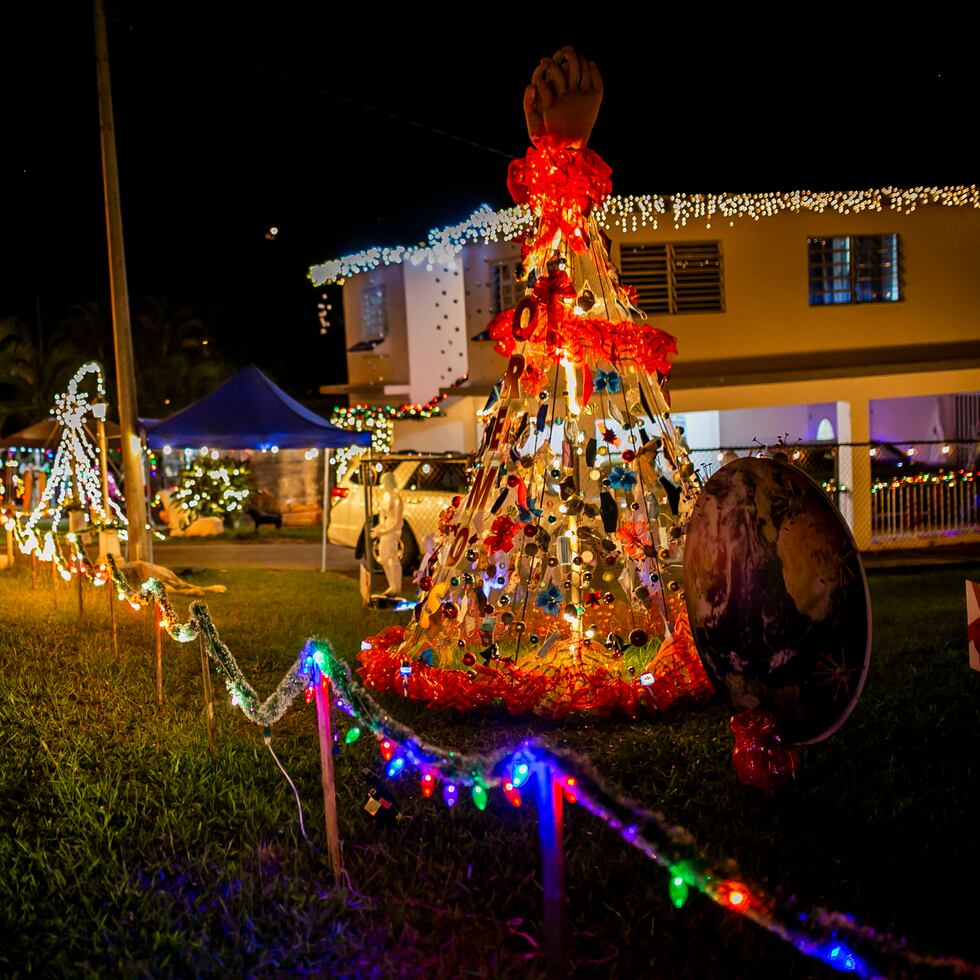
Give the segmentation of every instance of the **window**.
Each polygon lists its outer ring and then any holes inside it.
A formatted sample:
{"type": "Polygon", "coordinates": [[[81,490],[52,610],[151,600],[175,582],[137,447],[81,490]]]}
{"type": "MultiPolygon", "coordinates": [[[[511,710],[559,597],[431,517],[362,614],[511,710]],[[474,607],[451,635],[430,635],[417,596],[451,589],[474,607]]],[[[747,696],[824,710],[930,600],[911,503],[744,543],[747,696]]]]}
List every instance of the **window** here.
{"type": "Polygon", "coordinates": [[[524,284],[518,279],[521,269],[520,263],[512,261],[495,262],[491,267],[491,313],[495,316],[503,311],[517,306],[524,297],[525,289],[524,284]]]}
{"type": "Polygon", "coordinates": [[[448,493],[461,494],[466,492],[468,485],[465,463],[432,460],[421,463],[406,484],[407,489],[448,493]]]}
{"type": "Polygon", "coordinates": [[[387,337],[387,317],[385,287],[381,285],[366,288],[362,290],[362,325],[363,341],[379,343],[387,337]]]}
{"type": "Polygon", "coordinates": [[[809,301],[810,306],[897,301],[901,298],[900,285],[899,242],[897,233],[865,236],[844,236],[808,239],[809,301]]]}
{"type": "Polygon", "coordinates": [[[640,306],[647,315],[717,312],[724,312],[723,262],[720,241],[645,244],[623,244],[620,250],[622,280],[639,290],[640,306]]]}

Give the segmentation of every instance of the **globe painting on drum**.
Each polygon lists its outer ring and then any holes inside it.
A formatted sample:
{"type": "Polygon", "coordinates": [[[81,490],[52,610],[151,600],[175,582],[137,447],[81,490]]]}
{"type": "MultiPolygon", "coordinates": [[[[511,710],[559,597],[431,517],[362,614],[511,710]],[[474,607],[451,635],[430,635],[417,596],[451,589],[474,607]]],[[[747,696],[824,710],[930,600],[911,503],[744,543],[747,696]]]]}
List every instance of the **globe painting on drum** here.
{"type": "Polygon", "coordinates": [[[688,612],[694,640],[711,680],[735,712],[763,708],[774,714],[787,741],[796,743],[816,742],[834,733],[849,716],[863,688],[870,656],[871,622],[867,584],[857,550],[846,523],[822,489],[798,469],[779,459],[745,458],[723,467],[705,484],[694,507],[686,537],[684,567],[688,612]]]}

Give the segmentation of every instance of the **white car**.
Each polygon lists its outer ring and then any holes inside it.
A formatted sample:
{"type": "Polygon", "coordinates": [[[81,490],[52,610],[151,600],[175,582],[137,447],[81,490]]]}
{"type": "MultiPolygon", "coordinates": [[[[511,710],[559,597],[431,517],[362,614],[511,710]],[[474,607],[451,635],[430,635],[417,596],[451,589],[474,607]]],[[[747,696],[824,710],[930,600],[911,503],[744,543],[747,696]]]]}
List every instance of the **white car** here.
{"type": "MultiPolygon", "coordinates": [[[[403,569],[407,572],[417,564],[427,536],[438,537],[439,514],[451,503],[453,496],[464,496],[468,487],[467,468],[471,461],[469,456],[447,454],[422,456],[390,455],[364,464],[365,471],[371,474],[373,523],[377,524],[381,493],[378,484],[383,473],[392,472],[404,504],[404,520],[399,551],[403,569]]],[[[355,556],[360,559],[364,553],[366,514],[361,462],[355,458],[343,476],[331,490],[331,504],[327,538],[330,543],[355,548],[355,556]]],[[[373,552],[376,562],[378,558],[378,542],[373,540],[373,552]]]]}

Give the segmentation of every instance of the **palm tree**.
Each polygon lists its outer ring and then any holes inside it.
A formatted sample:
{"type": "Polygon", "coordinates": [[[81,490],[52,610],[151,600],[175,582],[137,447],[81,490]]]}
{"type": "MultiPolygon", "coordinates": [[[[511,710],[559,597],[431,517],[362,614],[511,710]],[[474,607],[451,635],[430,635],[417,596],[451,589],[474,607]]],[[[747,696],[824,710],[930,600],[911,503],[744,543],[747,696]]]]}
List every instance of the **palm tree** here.
{"type": "Polygon", "coordinates": [[[230,367],[214,354],[204,323],[190,306],[178,306],[164,298],[147,297],[138,301],[133,312],[134,354],[138,371],[140,411],[145,416],[160,416],[170,414],[209,392],[230,375],[230,367]]]}
{"type": "Polygon", "coordinates": [[[8,433],[46,418],[55,395],[65,387],[84,357],[68,338],[54,337],[43,355],[36,344],[31,328],[16,317],[0,318],[0,432],[8,433]]]}

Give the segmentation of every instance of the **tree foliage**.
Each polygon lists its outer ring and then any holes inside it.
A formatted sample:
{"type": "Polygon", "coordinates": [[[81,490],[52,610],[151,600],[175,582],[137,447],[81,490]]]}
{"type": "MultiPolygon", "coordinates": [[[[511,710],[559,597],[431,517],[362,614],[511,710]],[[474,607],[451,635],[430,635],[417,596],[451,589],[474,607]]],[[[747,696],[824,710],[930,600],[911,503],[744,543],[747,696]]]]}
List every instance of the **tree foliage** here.
{"type": "MultiPolygon", "coordinates": [[[[39,337],[33,328],[13,317],[0,319],[0,434],[6,434],[46,418],[55,395],[64,388],[76,368],[86,360],[97,360],[104,366],[110,404],[115,402],[115,377],[112,321],[109,309],[97,302],[81,302],[73,304],[45,338],[39,337]]],[[[138,413],[143,417],[162,417],[177,411],[213,390],[232,373],[233,367],[217,353],[204,323],[191,308],[160,297],[146,297],[137,301],[132,310],[132,331],[137,382],[138,413]]]]}

